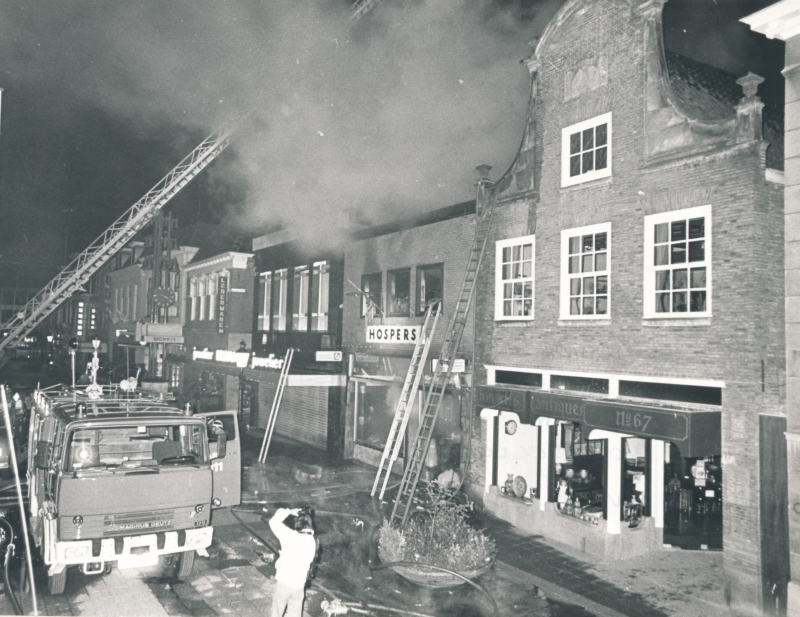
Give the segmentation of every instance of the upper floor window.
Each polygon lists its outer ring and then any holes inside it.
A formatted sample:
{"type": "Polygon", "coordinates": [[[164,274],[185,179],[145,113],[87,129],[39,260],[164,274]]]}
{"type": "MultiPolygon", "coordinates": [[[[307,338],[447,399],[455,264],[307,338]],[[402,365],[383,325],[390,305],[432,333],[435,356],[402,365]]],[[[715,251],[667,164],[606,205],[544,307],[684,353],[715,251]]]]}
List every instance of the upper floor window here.
{"type": "Polygon", "coordinates": [[[194,321],[198,319],[198,299],[197,294],[198,282],[196,278],[192,277],[189,282],[189,301],[190,305],[189,312],[189,317],[190,321],[194,321]]]}
{"type": "Polygon", "coordinates": [[[330,266],[328,262],[322,261],[313,264],[311,286],[311,331],[328,331],[328,315],[330,276],[330,266]]]}
{"type": "Polygon", "coordinates": [[[272,272],[260,273],[258,280],[258,330],[266,331],[270,331],[271,300],[272,294],[272,272]]]}
{"type": "Polygon", "coordinates": [[[361,291],[363,292],[361,304],[361,317],[368,316],[373,317],[380,314],[382,310],[382,272],[372,274],[362,275],[361,282],[361,291]]]}
{"type": "Polygon", "coordinates": [[[199,314],[198,319],[202,321],[207,318],[207,297],[208,281],[207,277],[202,277],[199,279],[198,290],[199,314]]]}
{"type": "Polygon", "coordinates": [[[602,224],[561,231],[561,280],[560,319],[595,318],[609,318],[610,237],[611,223],[602,224]]]}
{"type": "Polygon", "coordinates": [[[644,259],[644,317],[702,317],[711,315],[711,205],[652,215],[645,217],[644,259]]]}
{"type": "Polygon", "coordinates": [[[387,272],[387,314],[391,316],[408,316],[410,308],[410,269],[406,268],[405,269],[395,270],[387,272]]]}
{"type": "Polygon", "coordinates": [[[304,266],[298,266],[294,268],[293,289],[293,330],[298,331],[306,331],[308,328],[308,320],[309,268],[305,264],[304,266]]]}
{"type": "Polygon", "coordinates": [[[602,115],[562,129],[562,163],[561,186],[565,187],[597,179],[611,176],[611,141],[612,133],[611,112],[602,115]]]}
{"type": "Polygon", "coordinates": [[[274,302],[273,313],[273,329],[277,331],[286,331],[287,327],[288,299],[288,269],[281,269],[274,272],[273,291],[274,302]]]}
{"type": "Polygon", "coordinates": [[[496,247],[495,320],[532,320],[534,316],[534,263],[535,235],[498,241],[496,247]]]}
{"type": "Polygon", "coordinates": [[[416,314],[423,315],[431,303],[439,301],[443,301],[443,286],[444,264],[433,264],[435,265],[418,266],[416,270],[417,272],[417,307],[416,314]]]}
{"type": "Polygon", "coordinates": [[[209,277],[208,286],[208,319],[211,320],[215,319],[217,308],[219,275],[214,274],[209,277]]]}

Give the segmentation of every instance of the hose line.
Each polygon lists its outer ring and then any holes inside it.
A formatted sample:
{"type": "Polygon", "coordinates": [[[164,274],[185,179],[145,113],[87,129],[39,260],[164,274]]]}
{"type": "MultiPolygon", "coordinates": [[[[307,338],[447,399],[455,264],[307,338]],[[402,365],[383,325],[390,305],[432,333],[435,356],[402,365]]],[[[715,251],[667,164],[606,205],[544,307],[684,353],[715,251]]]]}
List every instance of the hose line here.
{"type": "Polygon", "coordinates": [[[18,599],[10,583],[9,574],[10,561],[14,553],[14,535],[13,528],[5,518],[0,517],[0,522],[6,529],[9,536],[9,541],[4,560],[4,571],[3,575],[5,587],[7,591],[16,615],[24,615],[18,599]]]}

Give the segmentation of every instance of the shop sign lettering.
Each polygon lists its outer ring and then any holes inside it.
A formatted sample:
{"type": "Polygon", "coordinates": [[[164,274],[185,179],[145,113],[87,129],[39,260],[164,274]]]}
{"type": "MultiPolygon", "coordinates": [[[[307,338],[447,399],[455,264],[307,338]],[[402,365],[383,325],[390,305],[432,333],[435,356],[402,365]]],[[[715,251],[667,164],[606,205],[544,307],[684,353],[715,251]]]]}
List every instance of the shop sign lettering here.
{"type": "Polygon", "coordinates": [[[368,326],[366,330],[366,343],[402,344],[414,344],[421,338],[421,326],[368,326]]]}
{"type": "Polygon", "coordinates": [[[227,277],[220,277],[218,280],[219,289],[218,290],[218,334],[224,334],[225,317],[227,301],[228,279],[227,277]]]}
{"type": "Polygon", "coordinates": [[[214,351],[205,350],[194,350],[192,354],[192,360],[214,360],[214,351]]]}
{"type": "Polygon", "coordinates": [[[535,393],[531,393],[531,410],[534,414],[568,419],[573,420],[578,420],[583,418],[582,400],[571,397],[535,393]]]}
{"type": "Polygon", "coordinates": [[[587,424],[595,427],[606,428],[614,431],[651,436],[681,441],[688,439],[688,417],[683,413],[624,406],[612,403],[586,402],[584,406],[584,419],[587,424]]]}
{"type": "Polygon", "coordinates": [[[500,409],[520,413],[524,413],[526,392],[506,389],[487,387],[478,387],[476,394],[476,406],[500,409]]]}
{"type": "Polygon", "coordinates": [[[283,358],[276,358],[274,354],[269,354],[269,357],[259,357],[254,355],[251,359],[251,368],[253,369],[262,368],[280,370],[282,369],[285,359],[283,358]]]}

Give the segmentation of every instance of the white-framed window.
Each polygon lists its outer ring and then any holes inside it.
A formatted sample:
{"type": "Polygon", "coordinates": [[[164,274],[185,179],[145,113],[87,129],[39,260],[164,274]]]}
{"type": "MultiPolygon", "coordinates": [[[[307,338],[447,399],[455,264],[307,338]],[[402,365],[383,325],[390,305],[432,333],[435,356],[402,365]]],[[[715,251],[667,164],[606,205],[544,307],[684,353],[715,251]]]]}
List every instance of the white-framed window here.
{"type": "Polygon", "coordinates": [[[534,316],[534,271],[535,235],[497,241],[496,247],[495,320],[532,320],[534,316]]]}
{"type": "Polygon", "coordinates": [[[273,328],[277,331],[287,331],[288,293],[288,269],[285,268],[275,271],[275,294],[275,301],[273,321],[273,328]]]}
{"type": "Polygon", "coordinates": [[[192,277],[189,282],[189,303],[190,301],[189,317],[190,321],[196,321],[198,316],[198,311],[197,292],[198,282],[196,278],[192,277]]]}
{"type": "Polygon", "coordinates": [[[711,228],[711,205],[707,205],[646,216],[644,228],[644,318],[673,318],[706,317],[711,316],[711,228]]]}
{"type": "Polygon", "coordinates": [[[218,292],[218,285],[219,277],[217,274],[213,274],[209,277],[208,290],[208,302],[209,310],[208,319],[211,320],[215,319],[216,315],[218,292]]]}
{"type": "Polygon", "coordinates": [[[610,112],[562,129],[562,176],[561,186],[564,187],[611,176],[612,137],[612,115],[610,112]]]}
{"type": "Polygon", "coordinates": [[[561,270],[560,319],[610,319],[610,257],[611,223],[605,223],[561,231],[561,270]]]}
{"type": "Polygon", "coordinates": [[[199,311],[198,320],[202,321],[206,319],[207,312],[206,309],[206,297],[208,285],[207,277],[201,277],[198,281],[198,297],[199,311]]]}
{"type": "Polygon", "coordinates": [[[313,263],[312,268],[311,293],[311,330],[324,332],[328,330],[329,290],[330,268],[330,264],[325,261],[313,263]]]}
{"type": "Polygon", "coordinates": [[[272,289],[272,272],[264,272],[259,275],[259,304],[258,329],[264,331],[270,330],[270,317],[272,289]]]}
{"type": "Polygon", "coordinates": [[[294,267],[293,278],[293,330],[298,331],[308,331],[309,274],[309,269],[307,265],[294,267]]]}

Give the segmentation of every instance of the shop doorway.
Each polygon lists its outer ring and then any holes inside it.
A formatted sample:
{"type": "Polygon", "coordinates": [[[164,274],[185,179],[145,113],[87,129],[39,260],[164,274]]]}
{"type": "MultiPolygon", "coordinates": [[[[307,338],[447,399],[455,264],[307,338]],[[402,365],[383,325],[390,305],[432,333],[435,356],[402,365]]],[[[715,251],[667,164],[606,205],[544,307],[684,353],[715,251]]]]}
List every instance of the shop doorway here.
{"type": "Polygon", "coordinates": [[[696,458],[687,458],[682,456],[679,448],[671,442],[665,453],[665,508],[664,543],[687,550],[722,550],[722,476],[721,459],[719,455],[696,458]]]}

